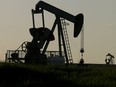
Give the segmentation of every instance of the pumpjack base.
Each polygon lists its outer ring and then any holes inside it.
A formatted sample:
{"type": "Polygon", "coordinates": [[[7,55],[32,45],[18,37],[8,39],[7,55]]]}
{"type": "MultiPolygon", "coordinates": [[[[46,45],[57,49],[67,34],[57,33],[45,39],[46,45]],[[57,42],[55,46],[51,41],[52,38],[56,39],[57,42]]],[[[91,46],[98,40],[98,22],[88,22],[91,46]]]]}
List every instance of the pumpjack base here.
{"type": "Polygon", "coordinates": [[[28,64],[47,64],[47,59],[46,55],[39,54],[41,55],[26,55],[25,58],[25,63],[28,64]]]}

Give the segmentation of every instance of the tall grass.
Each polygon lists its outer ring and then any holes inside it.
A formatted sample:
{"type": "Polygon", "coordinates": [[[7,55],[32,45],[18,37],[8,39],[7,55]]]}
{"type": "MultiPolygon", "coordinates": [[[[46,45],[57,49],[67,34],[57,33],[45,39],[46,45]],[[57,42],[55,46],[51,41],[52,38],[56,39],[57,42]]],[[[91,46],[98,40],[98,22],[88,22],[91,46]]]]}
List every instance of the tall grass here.
{"type": "Polygon", "coordinates": [[[33,65],[17,64],[1,63],[0,66],[0,71],[1,75],[0,80],[0,87],[35,87],[47,87],[45,86],[54,87],[64,86],[67,87],[116,87],[116,66],[88,66],[81,66],[77,67],[77,65],[71,65],[67,66],[63,65],[60,66],[56,65],[33,65]]]}

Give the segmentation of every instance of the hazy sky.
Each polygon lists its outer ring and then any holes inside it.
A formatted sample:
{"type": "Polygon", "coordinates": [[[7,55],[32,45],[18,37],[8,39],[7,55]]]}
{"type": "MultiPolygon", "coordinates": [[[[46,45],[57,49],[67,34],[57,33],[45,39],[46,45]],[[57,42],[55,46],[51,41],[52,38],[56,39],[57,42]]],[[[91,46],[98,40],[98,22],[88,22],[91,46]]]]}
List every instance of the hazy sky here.
{"type": "MultiPolygon", "coordinates": [[[[84,21],[85,37],[85,51],[84,56],[85,62],[90,63],[105,63],[104,61],[107,53],[109,52],[115,56],[116,56],[116,39],[115,41],[116,33],[116,0],[42,0],[44,1],[70,13],[73,15],[78,15],[76,14],[82,13],[84,14],[85,22],[84,21]]],[[[31,10],[35,8],[35,6],[39,0],[0,0],[0,47],[0,60],[4,60],[5,58],[5,54],[7,50],[14,50],[16,49],[20,46],[22,42],[27,41],[31,41],[32,37],[30,35],[28,30],[32,27],[31,10]]],[[[80,58],[80,51],[79,53],[80,47],[80,36],[76,38],[73,38],[73,24],[68,21],[69,25],[70,24],[67,28],[68,28],[70,43],[71,41],[71,48],[73,56],[74,62],[78,62],[78,61],[80,58]]],[[[46,14],[45,13],[46,28],[48,25],[49,29],[52,25],[54,18],[55,18],[54,15],[47,12],[45,12],[46,14]]],[[[49,49],[58,48],[55,46],[57,42],[58,41],[54,42],[56,41],[50,43],[53,45],[50,45],[49,49]]],[[[56,37],[57,36],[57,32],[55,32],[56,37]]]]}

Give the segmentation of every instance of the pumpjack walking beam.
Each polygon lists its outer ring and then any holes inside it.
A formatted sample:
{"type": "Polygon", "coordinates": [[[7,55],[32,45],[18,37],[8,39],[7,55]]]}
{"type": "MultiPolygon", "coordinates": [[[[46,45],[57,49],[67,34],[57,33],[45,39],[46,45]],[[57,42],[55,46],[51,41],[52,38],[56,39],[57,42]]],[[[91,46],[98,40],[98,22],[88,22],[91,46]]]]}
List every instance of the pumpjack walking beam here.
{"type": "Polygon", "coordinates": [[[64,11],[53,6],[49,4],[42,1],[41,1],[37,3],[36,6],[36,11],[39,11],[40,9],[41,8],[46,10],[56,15],[58,15],[58,16],[68,20],[72,22],[75,22],[75,16],[72,15],[64,11]]]}
{"type": "Polygon", "coordinates": [[[74,37],[77,37],[79,34],[83,25],[84,19],[83,21],[84,17],[82,13],[81,13],[75,16],[73,16],[73,15],[66,12],[51,5],[42,1],[40,1],[36,4],[35,11],[35,12],[39,12],[41,10],[45,10],[52,13],[53,14],[54,14],[59,17],[62,18],[63,18],[69,21],[74,23],[74,37]]]}

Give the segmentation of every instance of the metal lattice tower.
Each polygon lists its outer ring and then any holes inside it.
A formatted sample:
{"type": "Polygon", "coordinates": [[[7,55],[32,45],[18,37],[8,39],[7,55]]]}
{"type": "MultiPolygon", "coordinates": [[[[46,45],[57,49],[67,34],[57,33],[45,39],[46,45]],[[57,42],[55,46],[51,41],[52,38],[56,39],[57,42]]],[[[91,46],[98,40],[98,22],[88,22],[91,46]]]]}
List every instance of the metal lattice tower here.
{"type": "Polygon", "coordinates": [[[61,22],[64,36],[66,48],[67,50],[68,59],[69,63],[73,63],[73,60],[71,50],[68,36],[67,27],[65,26],[69,25],[69,24],[65,22],[65,19],[61,19],[61,22]]]}

